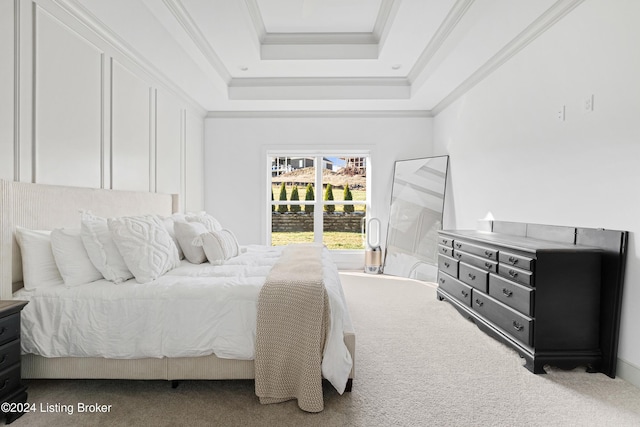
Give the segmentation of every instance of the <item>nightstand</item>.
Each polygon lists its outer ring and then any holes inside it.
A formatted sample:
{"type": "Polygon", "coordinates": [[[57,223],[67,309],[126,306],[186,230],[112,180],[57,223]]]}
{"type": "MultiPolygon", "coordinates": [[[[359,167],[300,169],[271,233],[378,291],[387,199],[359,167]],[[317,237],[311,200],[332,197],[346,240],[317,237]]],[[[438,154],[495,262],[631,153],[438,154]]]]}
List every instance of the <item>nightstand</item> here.
{"type": "MultiPolygon", "coordinates": [[[[27,387],[22,383],[21,376],[21,357],[20,334],[20,312],[27,303],[26,301],[0,300],[0,403],[26,403],[27,399],[27,387]]],[[[22,412],[2,412],[6,419],[6,424],[9,424],[22,415],[22,412]]]]}

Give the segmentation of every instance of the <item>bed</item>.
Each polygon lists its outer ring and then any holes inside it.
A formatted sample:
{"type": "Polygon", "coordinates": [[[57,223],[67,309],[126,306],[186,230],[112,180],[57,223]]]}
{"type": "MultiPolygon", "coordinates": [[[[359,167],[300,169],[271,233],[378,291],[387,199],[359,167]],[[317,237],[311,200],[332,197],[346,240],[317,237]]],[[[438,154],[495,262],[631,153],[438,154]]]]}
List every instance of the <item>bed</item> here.
{"type": "MultiPolygon", "coordinates": [[[[15,237],[16,227],[38,230],[51,230],[62,227],[78,227],[78,210],[89,210],[96,215],[114,217],[154,214],[167,217],[177,212],[179,204],[176,195],[56,186],[0,181],[1,193],[0,232],[0,274],[2,299],[28,299],[35,310],[39,304],[32,292],[26,292],[22,285],[22,263],[20,250],[15,237]]],[[[100,356],[94,352],[70,354],[41,352],[29,337],[24,345],[31,351],[22,355],[22,378],[88,379],[160,379],[172,381],[194,379],[216,380],[229,379],[255,379],[255,369],[250,350],[240,356],[207,354],[202,348],[180,351],[180,343],[176,343],[161,357],[151,350],[147,358],[132,353],[112,351],[100,356]]],[[[260,264],[261,260],[278,256],[278,249],[254,246],[245,248],[245,252],[229,265],[221,267],[229,269],[240,268],[245,261],[253,266],[253,273],[244,274],[252,293],[272,264],[267,262],[260,264]]],[[[208,275],[183,260],[179,267],[159,279],[167,286],[188,276],[197,277],[195,288],[201,288],[208,275]]],[[[355,336],[346,312],[341,338],[351,358],[351,368],[344,391],[350,391],[354,375],[355,357],[355,336]]],[[[106,284],[98,281],[88,286],[54,289],[48,288],[44,295],[51,297],[63,294],[68,298],[85,297],[92,287],[97,293],[104,292],[106,284]]],[[[177,325],[185,325],[178,321],[190,307],[188,302],[165,302],[155,310],[177,325]]],[[[323,266],[324,275],[337,275],[337,269],[329,263],[323,266]]],[[[129,287],[120,283],[118,289],[135,294],[143,285],[129,287]]],[[[217,266],[204,266],[204,270],[216,270],[217,266]]],[[[69,310],[68,306],[61,305],[57,310],[69,310]]],[[[172,298],[170,292],[160,298],[172,298]]],[[[332,292],[342,292],[340,287],[332,292]]],[[[179,293],[187,292],[183,287],[179,293]]]]}

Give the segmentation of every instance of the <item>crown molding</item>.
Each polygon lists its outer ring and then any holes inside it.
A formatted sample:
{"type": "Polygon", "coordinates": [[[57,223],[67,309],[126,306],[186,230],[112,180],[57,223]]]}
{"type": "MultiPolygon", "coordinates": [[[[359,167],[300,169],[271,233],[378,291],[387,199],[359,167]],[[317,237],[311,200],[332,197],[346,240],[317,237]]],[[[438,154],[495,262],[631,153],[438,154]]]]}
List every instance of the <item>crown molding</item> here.
{"type": "Polygon", "coordinates": [[[259,44],[262,44],[263,40],[267,33],[262,16],[262,15],[256,0],[245,0],[244,2],[245,4],[255,31],[259,41],[259,44]]]}
{"type": "Polygon", "coordinates": [[[162,0],[165,5],[197,47],[209,63],[216,71],[226,84],[231,80],[231,75],[220,58],[200,30],[180,0],[162,0]]]}
{"type": "Polygon", "coordinates": [[[560,0],[555,3],[512,40],[480,67],[468,78],[452,91],[444,98],[431,110],[435,116],[460,97],[469,91],[477,84],[518,53],[539,36],[545,32],[552,26],[576,7],[581,4],[585,0],[560,0]]]}
{"type": "Polygon", "coordinates": [[[141,54],[112,31],[101,21],[76,0],[52,0],[53,3],[98,37],[109,46],[121,55],[136,65],[151,77],[164,88],[178,96],[181,99],[192,109],[200,115],[205,116],[206,110],[182,89],[177,85],[141,54]]]}
{"type": "Polygon", "coordinates": [[[458,0],[453,6],[421,54],[408,74],[407,79],[413,84],[419,76],[422,77],[428,65],[446,40],[473,3],[475,0],[458,0]]]}
{"type": "Polygon", "coordinates": [[[411,92],[411,87],[405,78],[390,77],[386,78],[373,77],[367,78],[344,77],[322,78],[309,78],[305,77],[279,78],[234,78],[229,85],[228,94],[230,100],[295,100],[312,99],[316,100],[327,99],[409,99],[411,92]]]}
{"type": "Polygon", "coordinates": [[[383,39],[383,35],[388,31],[395,16],[395,11],[397,10],[397,6],[399,6],[400,0],[382,0],[381,4],[372,33],[372,34],[379,42],[383,39]]]}
{"type": "Polygon", "coordinates": [[[316,111],[282,110],[277,111],[211,111],[207,113],[206,118],[223,119],[229,119],[238,118],[242,119],[265,118],[429,118],[433,117],[432,111],[424,110],[320,110],[316,111]]]}

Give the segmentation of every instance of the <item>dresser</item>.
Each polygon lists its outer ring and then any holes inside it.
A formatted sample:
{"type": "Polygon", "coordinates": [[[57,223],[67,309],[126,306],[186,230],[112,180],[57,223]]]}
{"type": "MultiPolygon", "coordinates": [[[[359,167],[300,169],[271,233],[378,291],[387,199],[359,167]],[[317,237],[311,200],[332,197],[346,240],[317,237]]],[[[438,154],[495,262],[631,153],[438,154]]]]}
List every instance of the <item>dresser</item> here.
{"type": "MultiPolygon", "coordinates": [[[[27,387],[22,383],[21,376],[20,322],[20,312],[27,302],[23,301],[2,300],[0,303],[0,401],[3,403],[7,402],[12,403],[25,403],[27,400],[27,387]]],[[[4,416],[7,425],[22,415],[22,412],[11,411],[7,412],[2,411],[4,416]]]]}
{"type": "Polygon", "coordinates": [[[609,266],[609,252],[591,239],[588,244],[576,244],[578,229],[564,227],[540,226],[516,223],[502,223],[497,228],[505,232],[465,230],[444,230],[439,232],[438,249],[438,298],[449,302],[464,316],[474,321],[481,330],[515,349],[525,359],[525,367],[535,373],[544,373],[545,364],[568,369],[585,365],[589,371],[600,371],[614,377],[617,349],[617,329],[619,325],[620,300],[617,294],[617,319],[610,320],[611,290],[604,268],[609,266]]]}

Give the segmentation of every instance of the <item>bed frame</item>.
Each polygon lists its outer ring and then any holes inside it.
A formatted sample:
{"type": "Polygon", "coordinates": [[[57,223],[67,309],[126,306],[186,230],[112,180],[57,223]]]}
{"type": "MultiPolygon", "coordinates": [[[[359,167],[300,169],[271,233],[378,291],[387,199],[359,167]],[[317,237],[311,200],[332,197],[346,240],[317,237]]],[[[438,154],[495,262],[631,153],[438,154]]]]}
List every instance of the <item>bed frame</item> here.
{"type": "MultiPolygon", "coordinates": [[[[178,195],[56,186],[15,182],[0,180],[0,298],[13,300],[13,293],[22,287],[22,266],[20,252],[14,233],[17,226],[31,229],[50,230],[60,227],[78,228],[80,219],[79,210],[88,210],[97,216],[109,217],[129,215],[155,214],[167,216],[178,211],[178,195]]],[[[174,358],[117,359],[72,357],[64,358],[49,358],[25,353],[22,357],[22,378],[89,379],[161,379],[170,381],[193,379],[220,380],[231,379],[254,379],[254,361],[222,359],[213,355],[209,356],[174,358]]],[[[346,332],[344,341],[354,361],[346,391],[350,391],[355,370],[355,334],[346,332]]]]}

